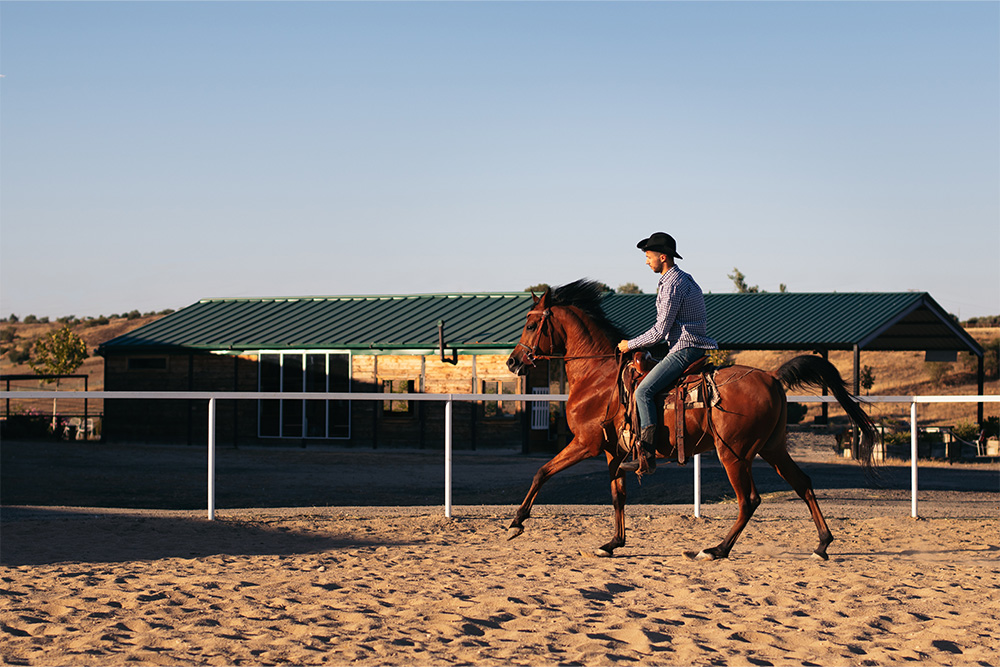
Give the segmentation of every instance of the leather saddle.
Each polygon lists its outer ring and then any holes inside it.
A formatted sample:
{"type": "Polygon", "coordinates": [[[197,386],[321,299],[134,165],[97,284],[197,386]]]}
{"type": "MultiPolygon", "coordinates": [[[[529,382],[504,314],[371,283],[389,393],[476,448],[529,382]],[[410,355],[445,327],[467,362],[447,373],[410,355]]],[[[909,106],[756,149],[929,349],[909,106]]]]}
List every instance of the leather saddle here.
{"type": "MultiPolygon", "coordinates": [[[[680,465],[685,465],[688,455],[686,444],[686,410],[691,409],[704,409],[712,404],[709,394],[715,389],[711,377],[716,369],[707,356],[703,356],[688,366],[675,383],[658,393],[656,398],[657,412],[663,415],[659,425],[668,429],[668,441],[680,465]]],[[[633,352],[631,359],[624,358],[620,375],[620,396],[626,413],[625,426],[619,436],[619,444],[629,451],[638,445],[639,420],[634,395],[635,388],[659,360],[647,351],[641,350],[633,352]]]]}

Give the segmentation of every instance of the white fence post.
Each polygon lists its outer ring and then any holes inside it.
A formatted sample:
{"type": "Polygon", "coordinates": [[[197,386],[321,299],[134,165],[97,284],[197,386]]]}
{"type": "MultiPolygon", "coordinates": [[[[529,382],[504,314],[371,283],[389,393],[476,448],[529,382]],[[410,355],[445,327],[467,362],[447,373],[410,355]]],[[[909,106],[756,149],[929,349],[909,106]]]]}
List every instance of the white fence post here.
{"type": "Polygon", "coordinates": [[[911,517],[918,518],[917,502],[918,504],[918,467],[917,463],[918,457],[917,402],[913,401],[910,407],[911,411],[910,418],[911,442],[911,517]]]}
{"type": "Polygon", "coordinates": [[[445,406],[445,440],[444,444],[445,450],[445,518],[451,518],[452,514],[452,454],[453,440],[452,436],[453,396],[449,394],[445,406]]]}
{"type": "MultiPolygon", "coordinates": [[[[153,400],[208,400],[208,520],[215,520],[216,400],[313,400],[380,401],[396,399],[445,401],[445,516],[450,519],[452,512],[452,419],[454,401],[481,401],[482,395],[462,394],[430,395],[426,394],[355,394],[348,392],[308,393],[304,392],[162,392],[54,391],[20,391],[0,390],[0,400],[21,399],[50,399],[58,397],[107,400],[124,399],[153,400]]],[[[917,403],[1000,403],[1000,394],[972,396],[899,396],[865,397],[865,403],[911,403],[911,516],[917,519],[918,471],[918,452],[917,403]]],[[[695,481],[694,516],[700,518],[701,492],[701,477],[700,456],[695,455],[695,481]]],[[[509,400],[526,401],[566,401],[567,395],[548,395],[543,398],[536,394],[508,396],[509,400]]],[[[832,397],[788,396],[789,402],[810,402],[831,403],[835,401],[832,397]]]]}
{"type": "Polygon", "coordinates": [[[693,458],[694,460],[694,518],[701,518],[701,454],[695,454],[693,458]]]}
{"type": "Polygon", "coordinates": [[[209,398],[208,407],[208,520],[211,521],[215,519],[215,484],[216,430],[216,398],[209,398]]]}

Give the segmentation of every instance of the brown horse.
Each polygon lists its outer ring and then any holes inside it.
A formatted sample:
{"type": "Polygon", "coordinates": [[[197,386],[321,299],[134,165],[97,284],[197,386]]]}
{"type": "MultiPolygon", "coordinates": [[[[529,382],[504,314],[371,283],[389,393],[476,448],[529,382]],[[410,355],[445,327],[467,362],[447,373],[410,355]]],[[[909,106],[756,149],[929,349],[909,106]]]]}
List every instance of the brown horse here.
{"type": "MultiPolygon", "coordinates": [[[[529,312],[520,340],[507,362],[510,370],[521,375],[539,359],[564,359],[569,392],[565,415],[573,438],[565,448],[539,469],[509,528],[509,540],[520,535],[542,485],[555,474],[583,460],[604,453],[608,460],[614,513],[615,535],[594,553],[599,556],[612,556],[615,549],[625,545],[625,476],[617,470],[626,453],[617,443],[625,415],[619,407],[617,387],[619,367],[615,352],[617,343],[625,337],[608,319],[601,308],[602,293],[596,282],[578,281],[544,293],[529,312]]],[[[809,478],[790,457],[786,447],[786,387],[805,385],[824,386],[832,392],[860,433],[859,460],[868,468],[878,433],[869,418],[849,394],[836,368],[819,356],[807,355],[794,358],[776,371],[768,372],[744,366],[725,367],[714,374],[720,402],[710,409],[710,425],[693,410],[687,411],[686,431],[691,455],[714,447],[735,492],[740,515],[723,541],[717,546],[702,550],[696,557],[704,559],[725,559],[761,501],[751,474],[751,463],[758,454],[778,472],[807,504],[820,536],[814,555],[827,560],[827,548],[834,539],[821,513],[809,478]]],[[[672,449],[661,427],[657,436],[658,458],[672,449]]]]}

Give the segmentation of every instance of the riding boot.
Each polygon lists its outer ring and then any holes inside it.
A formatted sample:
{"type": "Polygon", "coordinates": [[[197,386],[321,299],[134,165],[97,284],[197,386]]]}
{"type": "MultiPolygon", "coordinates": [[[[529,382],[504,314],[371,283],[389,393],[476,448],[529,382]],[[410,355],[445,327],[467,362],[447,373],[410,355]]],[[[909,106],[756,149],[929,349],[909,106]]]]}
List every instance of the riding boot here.
{"type": "Polygon", "coordinates": [[[640,472],[643,474],[648,474],[654,472],[656,467],[656,454],[654,442],[656,429],[656,426],[649,426],[642,429],[640,439],[642,454],[639,460],[628,461],[623,463],[619,466],[619,470],[623,472],[640,472]]]}

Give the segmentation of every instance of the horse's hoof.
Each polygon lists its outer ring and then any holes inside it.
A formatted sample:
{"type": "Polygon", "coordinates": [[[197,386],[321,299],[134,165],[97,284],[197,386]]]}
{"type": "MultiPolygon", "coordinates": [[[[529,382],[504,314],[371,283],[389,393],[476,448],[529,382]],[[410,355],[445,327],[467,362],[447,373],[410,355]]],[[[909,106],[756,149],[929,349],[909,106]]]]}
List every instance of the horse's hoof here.
{"type": "Polygon", "coordinates": [[[507,535],[507,541],[511,540],[521,535],[524,531],[523,527],[519,526],[512,526],[508,528],[507,535]]]}
{"type": "Polygon", "coordinates": [[[613,557],[613,552],[602,548],[597,548],[593,553],[593,555],[599,558],[609,558],[613,557]]]}
{"type": "Polygon", "coordinates": [[[829,556],[825,553],[817,552],[819,551],[814,551],[811,555],[812,558],[826,561],[829,560],[829,556]]]}
{"type": "Polygon", "coordinates": [[[690,559],[695,560],[715,560],[717,556],[715,556],[709,552],[703,550],[699,552],[687,551],[684,552],[684,556],[690,559]]]}

